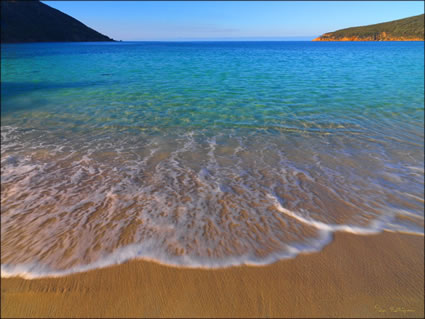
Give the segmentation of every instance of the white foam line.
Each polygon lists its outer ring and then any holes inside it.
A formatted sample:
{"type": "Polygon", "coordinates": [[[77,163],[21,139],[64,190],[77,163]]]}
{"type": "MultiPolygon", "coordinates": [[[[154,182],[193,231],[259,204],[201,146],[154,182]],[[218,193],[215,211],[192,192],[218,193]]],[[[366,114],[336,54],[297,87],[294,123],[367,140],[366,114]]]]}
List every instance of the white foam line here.
{"type": "MultiPolygon", "coordinates": [[[[383,219],[374,221],[371,228],[343,225],[330,225],[300,216],[289,210],[281,206],[279,202],[272,195],[268,195],[275,203],[278,210],[287,215],[307,225],[318,228],[320,236],[315,241],[304,244],[294,245],[285,245],[285,251],[274,253],[265,258],[259,258],[252,255],[246,255],[235,257],[230,257],[215,260],[185,256],[168,256],[158,250],[154,242],[147,242],[143,244],[133,244],[116,250],[111,254],[93,263],[86,265],[73,267],[65,270],[53,270],[48,267],[35,263],[20,264],[14,265],[5,264],[1,265],[1,277],[5,278],[12,277],[20,277],[26,279],[32,279],[44,277],[59,277],[120,264],[133,259],[140,259],[168,266],[188,268],[198,268],[211,269],[245,265],[252,266],[261,266],[270,264],[279,260],[293,258],[301,253],[307,253],[318,252],[326,245],[331,242],[334,232],[345,232],[362,235],[376,234],[382,232],[386,223],[383,219]]],[[[423,235],[423,233],[412,231],[408,229],[393,229],[389,228],[388,231],[423,235]]]]}
{"type": "Polygon", "coordinates": [[[375,234],[380,232],[381,228],[376,226],[381,226],[383,223],[383,221],[376,220],[371,224],[376,227],[369,228],[354,226],[345,225],[327,224],[311,219],[307,219],[294,213],[287,209],[281,206],[281,204],[271,195],[267,196],[272,199],[275,203],[277,209],[282,212],[289,216],[294,218],[302,223],[316,228],[323,231],[333,232],[340,231],[352,233],[357,234],[375,234]]]}
{"type": "Polygon", "coordinates": [[[207,260],[200,258],[185,256],[178,256],[170,258],[169,256],[159,256],[164,258],[158,258],[158,254],[154,244],[149,243],[145,244],[135,244],[122,248],[118,249],[108,256],[96,262],[86,265],[73,267],[65,270],[53,270],[36,262],[24,264],[11,265],[7,264],[1,265],[1,277],[5,278],[16,277],[20,277],[26,279],[31,279],[51,277],[60,277],[73,274],[121,264],[133,259],[140,259],[156,263],[167,266],[189,268],[214,269],[245,265],[250,266],[264,266],[280,260],[292,258],[301,253],[309,253],[318,251],[331,241],[331,236],[326,232],[322,232],[320,240],[310,246],[305,245],[295,246],[286,245],[287,252],[275,253],[265,258],[259,258],[252,255],[246,255],[235,257],[229,257],[218,260],[207,260]]]}

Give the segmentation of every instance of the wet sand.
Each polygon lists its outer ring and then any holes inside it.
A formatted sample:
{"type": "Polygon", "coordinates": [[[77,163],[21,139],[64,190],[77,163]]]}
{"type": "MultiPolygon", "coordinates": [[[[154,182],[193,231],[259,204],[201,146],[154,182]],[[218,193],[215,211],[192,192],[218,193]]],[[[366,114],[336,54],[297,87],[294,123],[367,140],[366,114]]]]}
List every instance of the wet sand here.
{"type": "Polygon", "coordinates": [[[133,261],[120,265],[59,278],[28,280],[17,278],[1,278],[1,317],[8,317],[219,317],[418,317],[424,317],[424,237],[412,235],[385,232],[379,235],[361,236],[344,233],[337,233],[333,242],[320,252],[306,255],[301,255],[294,259],[281,261],[268,266],[258,267],[245,266],[214,270],[173,268],[146,261],[133,261]]]}

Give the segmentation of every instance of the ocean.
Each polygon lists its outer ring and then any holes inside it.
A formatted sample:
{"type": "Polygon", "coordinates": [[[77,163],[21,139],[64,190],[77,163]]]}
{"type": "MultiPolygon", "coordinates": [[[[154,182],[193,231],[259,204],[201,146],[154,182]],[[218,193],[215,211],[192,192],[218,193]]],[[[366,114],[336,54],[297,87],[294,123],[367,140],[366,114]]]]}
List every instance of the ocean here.
{"type": "Polygon", "coordinates": [[[3,277],[17,275],[28,278],[59,276],[120,263],[136,257],[174,266],[214,268],[245,264],[264,265],[303,253],[319,251],[332,240],[333,234],[338,231],[362,235],[388,231],[424,234],[424,42],[116,42],[112,43],[59,43],[1,44],[1,273],[3,277]]]}

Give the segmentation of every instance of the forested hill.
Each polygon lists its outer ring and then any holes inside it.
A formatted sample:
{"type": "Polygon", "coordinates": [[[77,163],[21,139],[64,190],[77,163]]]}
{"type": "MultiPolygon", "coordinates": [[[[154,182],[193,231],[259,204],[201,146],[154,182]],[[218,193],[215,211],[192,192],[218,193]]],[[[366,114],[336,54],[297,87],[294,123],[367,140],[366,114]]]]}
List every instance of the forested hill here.
{"type": "Polygon", "coordinates": [[[398,20],[366,26],[354,27],[343,29],[333,32],[326,33],[312,41],[424,41],[424,14],[420,15],[398,20]]]}
{"type": "Polygon", "coordinates": [[[31,42],[76,42],[99,41],[115,41],[110,38],[88,27],[79,21],[62,12],[51,7],[37,0],[15,1],[5,1],[1,0],[1,43],[8,43],[31,42]]]}

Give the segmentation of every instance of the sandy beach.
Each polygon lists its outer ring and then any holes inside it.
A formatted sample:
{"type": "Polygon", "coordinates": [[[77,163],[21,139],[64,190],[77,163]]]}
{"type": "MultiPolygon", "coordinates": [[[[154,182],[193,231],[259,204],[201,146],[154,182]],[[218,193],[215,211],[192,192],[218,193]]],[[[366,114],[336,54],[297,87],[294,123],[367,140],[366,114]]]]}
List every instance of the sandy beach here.
{"type": "Polygon", "coordinates": [[[344,233],[337,233],[333,242],[320,252],[306,255],[301,255],[294,259],[281,261],[268,266],[260,267],[244,266],[213,270],[176,268],[145,261],[132,261],[121,265],[58,278],[27,280],[16,278],[2,278],[1,317],[215,317],[424,317],[424,237],[419,236],[385,232],[378,235],[362,236],[344,233]]]}

